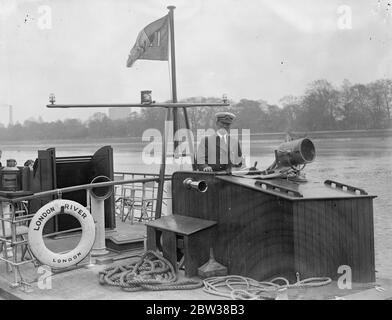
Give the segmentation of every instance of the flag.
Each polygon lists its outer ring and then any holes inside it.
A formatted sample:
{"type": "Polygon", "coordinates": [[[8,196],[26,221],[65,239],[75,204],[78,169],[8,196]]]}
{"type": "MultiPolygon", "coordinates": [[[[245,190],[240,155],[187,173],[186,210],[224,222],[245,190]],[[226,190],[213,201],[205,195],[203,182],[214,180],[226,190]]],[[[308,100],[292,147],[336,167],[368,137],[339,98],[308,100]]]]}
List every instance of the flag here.
{"type": "Polygon", "coordinates": [[[127,67],[132,67],[135,61],[139,59],[150,60],[161,60],[168,61],[168,44],[169,14],[160,19],[153,22],[147,26],[139,33],[137,37],[136,42],[130,52],[127,62],[127,67]]]}

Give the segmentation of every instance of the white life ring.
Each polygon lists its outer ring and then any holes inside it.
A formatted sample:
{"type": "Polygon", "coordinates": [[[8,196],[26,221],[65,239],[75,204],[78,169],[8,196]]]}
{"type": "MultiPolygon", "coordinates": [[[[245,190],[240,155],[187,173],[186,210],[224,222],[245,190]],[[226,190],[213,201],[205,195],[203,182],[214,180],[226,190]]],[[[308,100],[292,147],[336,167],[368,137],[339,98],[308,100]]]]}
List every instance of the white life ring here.
{"type": "Polygon", "coordinates": [[[54,268],[65,268],[76,264],[83,260],[88,254],[92,248],[95,240],[95,225],[94,220],[90,212],[82,205],[74,201],[62,199],[58,199],[46,204],[37,211],[30,223],[28,235],[28,239],[29,245],[33,254],[41,263],[54,268]],[[81,223],[82,233],[79,244],[72,250],[66,253],[56,253],[48,249],[44,243],[43,234],[44,227],[48,220],[62,212],[62,209],[64,213],[69,214],[76,218],[81,223]]]}

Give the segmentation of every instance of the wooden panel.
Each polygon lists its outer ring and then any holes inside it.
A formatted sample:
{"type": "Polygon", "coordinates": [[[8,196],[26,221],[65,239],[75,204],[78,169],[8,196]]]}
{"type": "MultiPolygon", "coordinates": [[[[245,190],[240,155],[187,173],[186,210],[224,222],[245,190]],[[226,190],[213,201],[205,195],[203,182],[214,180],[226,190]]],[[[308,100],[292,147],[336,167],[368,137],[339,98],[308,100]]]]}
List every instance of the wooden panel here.
{"type": "Polygon", "coordinates": [[[146,247],[147,245],[147,250],[157,251],[157,237],[156,230],[153,228],[149,226],[147,226],[147,242],[146,247]]]}
{"type": "Polygon", "coordinates": [[[177,215],[171,215],[169,216],[165,216],[151,222],[147,223],[147,225],[153,227],[157,229],[169,231],[173,232],[179,235],[189,235],[216,225],[216,222],[208,220],[177,215]]]}
{"type": "MultiPolygon", "coordinates": [[[[95,152],[93,156],[64,157],[56,158],[56,165],[57,187],[59,188],[89,183],[96,177],[101,175],[106,176],[112,180],[114,179],[113,170],[113,149],[109,146],[104,146],[95,152]]],[[[113,195],[105,200],[105,227],[110,229],[115,228],[115,220],[114,197],[113,195]]],[[[66,230],[71,228],[75,228],[79,226],[78,222],[74,218],[67,215],[58,216],[58,231],[66,230]]],[[[63,198],[75,201],[85,206],[87,205],[86,196],[86,191],[82,190],[64,194],[63,198]]]]}
{"type": "Polygon", "coordinates": [[[373,204],[372,200],[368,199],[368,208],[369,208],[367,212],[367,225],[369,229],[369,238],[368,240],[370,261],[369,265],[371,268],[369,273],[370,275],[370,282],[375,282],[376,280],[375,271],[376,273],[375,264],[375,255],[374,234],[374,225],[373,208],[373,204]]]}
{"type": "Polygon", "coordinates": [[[347,265],[351,267],[354,282],[369,282],[374,281],[374,245],[371,200],[362,198],[357,200],[347,199],[319,201],[296,202],[293,209],[294,219],[295,267],[302,278],[318,276],[329,276],[336,280],[341,274],[338,273],[338,268],[343,265],[347,265]]]}
{"type": "Polygon", "coordinates": [[[344,209],[346,217],[346,227],[345,231],[346,247],[347,252],[346,257],[347,261],[347,265],[352,266],[354,263],[353,247],[354,239],[354,231],[352,226],[353,212],[353,204],[355,200],[349,199],[351,200],[346,200],[344,203],[344,209]]]}
{"type": "Polygon", "coordinates": [[[209,249],[212,244],[211,241],[211,234],[214,229],[203,230],[188,236],[184,236],[185,267],[185,275],[188,277],[192,277],[197,275],[197,269],[207,262],[209,259],[209,249]]]}
{"type": "Polygon", "coordinates": [[[197,173],[178,173],[173,174],[173,213],[177,214],[218,221],[213,243],[216,260],[228,267],[229,273],[247,275],[260,280],[280,275],[284,272],[293,274],[293,259],[294,245],[293,247],[291,204],[284,200],[280,201],[274,196],[262,194],[250,189],[246,189],[240,186],[217,180],[213,174],[197,173]],[[204,179],[208,185],[207,193],[200,193],[184,188],[181,181],[192,176],[196,180],[204,179]]]}
{"type": "Polygon", "coordinates": [[[370,213],[372,210],[372,204],[366,199],[362,199],[358,202],[360,209],[358,212],[358,218],[360,222],[361,237],[360,246],[361,250],[360,251],[361,271],[359,277],[360,281],[373,281],[376,279],[372,276],[375,272],[374,257],[374,239],[373,232],[374,234],[372,216],[370,213]]]}
{"type": "Polygon", "coordinates": [[[337,279],[339,266],[348,265],[353,269],[353,281],[366,282],[374,280],[374,242],[372,196],[354,196],[320,199],[311,197],[304,199],[289,199],[285,196],[267,194],[261,190],[248,187],[246,183],[233,182],[230,177],[224,178],[220,175],[192,172],[178,172],[173,175],[173,213],[217,221],[214,244],[215,255],[218,261],[228,267],[229,273],[245,275],[260,280],[283,275],[293,279],[298,271],[301,278],[319,276],[327,276],[337,279]],[[182,183],[187,178],[207,181],[208,189],[206,193],[200,193],[185,188],[182,183]]]}
{"type": "MultiPolygon", "coordinates": [[[[44,191],[51,190],[56,188],[56,174],[55,149],[50,148],[46,150],[38,150],[38,157],[34,164],[33,173],[32,190],[34,193],[44,191]]],[[[34,213],[40,208],[47,203],[53,200],[55,198],[52,196],[42,197],[42,198],[29,201],[29,212],[34,213]]],[[[49,220],[46,224],[44,230],[44,234],[50,233],[54,232],[57,219],[55,218],[49,220]]]]}
{"type": "Polygon", "coordinates": [[[295,204],[294,203],[292,212],[293,216],[293,234],[294,254],[295,252],[294,259],[294,270],[297,272],[301,272],[302,263],[301,262],[303,258],[303,253],[301,249],[302,248],[301,244],[302,244],[301,238],[302,230],[300,226],[302,225],[301,222],[302,215],[299,214],[299,206],[302,202],[299,202],[295,204]]]}
{"type": "Polygon", "coordinates": [[[352,245],[353,259],[353,264],[352,268],[353,272],[353,278],[356,279],[358,274],[360,273],[360,263],[361,265],[360,256],[360,251],[361,249],[359,245],[361,236],[361,231],[359,226],[358,211],[358,201],[353,201],[352,204],[352,212],[351,210],[352,218],[353,242],[352,241],[353,247],[352,245]]]}
{"type": "MultiPolygon", "coordinates": [[[[99,175],[104,175],[113,180],[113,151],[110,146],[106,146],[99,149],[94,155],[90,156],[61,157],[56,158],[55,148],[38,151],[38,158],[34,164],[32,187],[33,192],[38,192],[77,185],[90,183],[93,178],[99,175]]],[[[68,215],[61,215],[52,219],[46,224],[44,232],[49,232],[60,231],[72,228],[78,227],[79,223],[72,217],[68,215]]],[[[105,200],[105,227],[110,228],[115,228],[115,222],[114,198],[112,195],[109,199],[105,200]]],[[[86,192],[83,190],[63,194],[63,198],[76,201],[86,207],[86,192]]],[[[30,201],[30,211],[35,212],[41,207],[53,199],[53,196],[30,201]]]]}
{"type": "MultiPolygon", "coordinates": [[[[56,157],[56,173],[57,183],[56,188],[61,188],[88,183],[89,183],[89,172],[90,160],[85,160],[85,158],[78,161],[76,161],[65,158],[61,161],[57,161],[56,157]]],[[[74,217],[70,215],[65,214],[57,216],[57,227],[56,231],[63,231],[69,229],[76,228],[80,227],[80,223],[74,217]]],[[[63,199],[72,200],[77,202],[84,206],[87,206],[87,202],[86,193],[84,190],[65,193],[62,196],[63,199]]]]}
{"type": "MultiPolygon", "coordinates": [[[[230,207],[229,202],[228,189],[223,182],[216,180],[214,174],[202,173],[182,173],[178,172],[173,174],[172,190],[173,202],[173,212],[176,214],[209,220],[220,221],[219,226],[216,230],[216,239],[222,239],[228,234],[229,226],[226,217],[230,207]],[[186,189],[183,185],[183,180],[189,177],[193,177],[196,179],[202,179],[206,181],[208,185],[208,190],[204,193],[200,193],[194,190],[186,189]]],[[[228,252],[228,245],[223,241],[215,241],[213,247],[216,260],[227,266],[229,261],[228,252]]]]}
{"type": "Polygon", "coordinates": [[[173,266],[176,272],[178,271],[177,258],[177,252],[176,237],[175,233],[167,231],[162,231],[162,247],[163,255],[173,266]]]}

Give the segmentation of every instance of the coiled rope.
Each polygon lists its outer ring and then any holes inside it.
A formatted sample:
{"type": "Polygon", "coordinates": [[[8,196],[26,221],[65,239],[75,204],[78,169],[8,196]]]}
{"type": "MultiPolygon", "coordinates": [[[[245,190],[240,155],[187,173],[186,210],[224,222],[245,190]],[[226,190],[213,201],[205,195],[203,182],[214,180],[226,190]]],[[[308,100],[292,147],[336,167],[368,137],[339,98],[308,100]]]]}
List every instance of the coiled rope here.
{"type": "Polygon", "coordinates": [[[139,261],[132,263],[121,265],[112,266],[100,272],[99,273],[99,283],[102,285],[107,285],[119,287],[123,290],[133,292],[143,290],[150,290],[154,291],[163,290],[189,290],[203,287],[203,281],[190,280],[178,281],[177,275],[172,264],[161,255],[153,251],[146,251],[141,257],[139,261]]]}
{"type": "Polygon", "coordinates": [[[204,286],[203,291],[215,295],[230,298],[234,300],[260,300],[267,298],[267,295],[273,293],[277,294],[280,292],[290,288],[299,288],[323,286],[332,282],[332,279],[327,277],[317,277],[300,280],[297,273],[297,282],[290,284],[286,278],[280,277],[275,278],[267,282],[260,282],[250,278],[236,275],[216,277],[207,278],[203,282],[204,286]]]}

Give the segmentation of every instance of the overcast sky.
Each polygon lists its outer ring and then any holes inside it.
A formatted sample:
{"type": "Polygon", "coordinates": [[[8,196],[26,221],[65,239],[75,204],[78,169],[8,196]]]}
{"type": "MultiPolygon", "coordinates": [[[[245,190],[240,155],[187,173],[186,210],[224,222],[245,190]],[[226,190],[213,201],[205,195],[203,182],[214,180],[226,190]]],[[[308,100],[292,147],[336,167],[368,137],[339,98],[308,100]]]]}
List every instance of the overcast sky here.
{"type": "MultiPolygon", "coordinates": [[[[339,86],[345,78],[354,83],[365,83],[381,78],[392,77],[392,9],[387,0],[295,0],[181,0],[66,0],[41,1],[37,0],[0,0],[0,104],[12,104],[14,108],[14,119],[20,121],[41,115],[45,121],[78,117],[84,120],[96,110],[49,110],[45,108],[50,92],[55,93],[58,103],[82,103],[139,102],[141,90],[152,89],[154,101],[162,101],[170,98],[168,62],[138,60],[132,68],[126,68],[126,60],[140,30],[167,13],[166,5],[176,5],[175,15],[178,91],[179,99],[194,96],[220,96],[224,93],[236,101],[242,98],[261,99],[277,104],[280,98],[288,94],[301,95],[310,81],[324,78],[339,86]],[[342,5],[348,5],[352,12],[352,28],[341,29],[342,17],[348,11],[339,11],[342,5]],[[51,9],[51,28],[41,24],[48,11],[46,5],[51,9]]],[[[0,122],[7,123],[8,113],[6,108],[0,108],[0,122]]]]}

